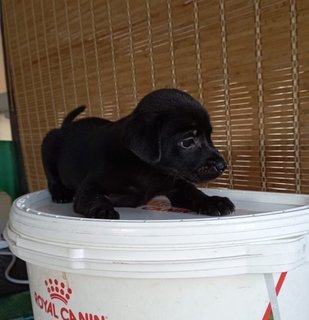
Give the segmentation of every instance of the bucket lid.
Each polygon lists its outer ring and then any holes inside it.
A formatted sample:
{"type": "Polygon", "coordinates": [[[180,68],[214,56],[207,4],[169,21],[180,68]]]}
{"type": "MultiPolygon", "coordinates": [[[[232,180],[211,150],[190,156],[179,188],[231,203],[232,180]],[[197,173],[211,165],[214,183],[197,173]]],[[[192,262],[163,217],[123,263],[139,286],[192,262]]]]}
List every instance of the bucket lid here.
{"type": "Polygon", "coordinates": [[[309,259],[308,248],[309,218],[309,196],[288,194],[216,189],[207,189],[207,195],[228,196],[235,204],[237,209],[233,215],[222,217],[208,217],[170,207],[165,199],[157,199],[147,206],[139,208],[118,208],[121,220],[110,220],[88,219],[77,215],[72,209],[72,204],[53,204],[49,194],[46,190],[28,194],[17,199],[12,206],[9,220],[4,235],[15,255],[29,263],[66,272],[114,277],[137,278],[172,278],[216,276],[250,273],[268,273],[288,271],[304,263],[309,259]]]}

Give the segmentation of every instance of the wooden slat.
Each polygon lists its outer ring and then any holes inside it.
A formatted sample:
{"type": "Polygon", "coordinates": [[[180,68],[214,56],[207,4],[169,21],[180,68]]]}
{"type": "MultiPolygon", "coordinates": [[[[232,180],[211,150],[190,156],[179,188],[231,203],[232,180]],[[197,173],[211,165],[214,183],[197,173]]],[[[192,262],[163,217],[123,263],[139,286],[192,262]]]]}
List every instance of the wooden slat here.
{"type": "Polygon", "coordinates": [[[114,120],[128,114],[145,94],[156,88],[176,86],[187,91],[203,103],[211,115],[213,127],[213,140],[226,158],[229,167],[225,174],[208,185],[253,190],[265,190],[309,193],[309,37],[309,2],[301,0],[253,0],[209,1],[157,0],[105,0],[52,1],[46,0],[2,0],[2,4],[5,47],[11,88],[17,116],[26,171],[30,191],[45,188],[46,184],[39,155],[41,140],[48,130],[59,125],[67,112],[81,104],[87,104],[86,116],[101,116],[114,120]]]}

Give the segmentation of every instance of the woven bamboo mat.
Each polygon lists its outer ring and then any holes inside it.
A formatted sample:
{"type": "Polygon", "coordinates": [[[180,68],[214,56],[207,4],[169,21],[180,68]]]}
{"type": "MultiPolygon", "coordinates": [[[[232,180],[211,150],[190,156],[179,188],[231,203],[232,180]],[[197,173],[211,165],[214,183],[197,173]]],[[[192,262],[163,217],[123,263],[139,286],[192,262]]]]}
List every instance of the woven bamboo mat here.
{"type": "Polygon", "coordinates": [[[212,118],[214,130],[213,138],[229,164],[229,171],[210,185],[240,189],[280,191],[309,193],[309,35],[309,0],[252,0],[206,1],[154,0],[79,0],[75,1],[53,0],[2,0],[2,5],[5,45],[8,68],[8,78],[11,91],[12,112],[17,115],[19,131],[25,166],[30,191],[44,188],[46,184],[40,157],[40,144],[48,129],[58,126],[66,113],[80,104],[88,105],[87,115],[102,116],[114,120],[129,113],[143,95],[156,88],[175,87],[188,91],[206,106],[212,118]]]}

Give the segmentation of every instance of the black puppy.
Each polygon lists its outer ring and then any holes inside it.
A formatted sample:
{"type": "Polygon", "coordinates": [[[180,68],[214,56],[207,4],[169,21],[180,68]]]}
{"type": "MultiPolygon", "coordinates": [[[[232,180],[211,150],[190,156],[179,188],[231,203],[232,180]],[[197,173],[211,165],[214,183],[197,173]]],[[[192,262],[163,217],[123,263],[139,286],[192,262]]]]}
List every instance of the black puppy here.
{"type": "Polygon", "coordinates": [[[233,203],[226,197],[208,196],[194,186],[192,182],[205,182],[215,178],[222,174],[226,167],[226,163],[211,141],[212,129],[208,114],[200,104],[187,93],[174,89],[160,89],[145,96],[130,115],[115,122],[93,117],[72,122],[75,117],[84,110],[84,105],[67,114],[60,129],[53,129],[45,137],[42,144],[42,157],[50,193],[54,202],[62,203],[74,201],[74,211],[90,218],[100,218],[119,219],[119,214],[113,208],[119,206],[135,207],[146,203],[156,195],[166,195],[173,206],[186,208],[202,214],[217,216],[231,214],[234,209],[233,203]]]}

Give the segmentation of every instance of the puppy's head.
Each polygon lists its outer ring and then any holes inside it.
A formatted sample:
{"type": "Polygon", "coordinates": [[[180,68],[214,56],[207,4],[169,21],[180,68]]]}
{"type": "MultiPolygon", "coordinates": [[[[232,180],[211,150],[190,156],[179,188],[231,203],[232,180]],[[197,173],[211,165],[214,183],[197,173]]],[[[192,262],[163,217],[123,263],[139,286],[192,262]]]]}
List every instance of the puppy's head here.
{"type": "Polygon", "coordinates": [[[211,138],[212,129],[207,111],[201,106],[199,102],[186,93],[176,89],[160,89],[145,96],[139,103],[133,113],[129,116],[125,132],[125,141],[128,148],[142,160],[169,173],[193,182],[200,182],[212,180],[222,174],[226,167],[225,161],[213,144],[211,138]]]}

